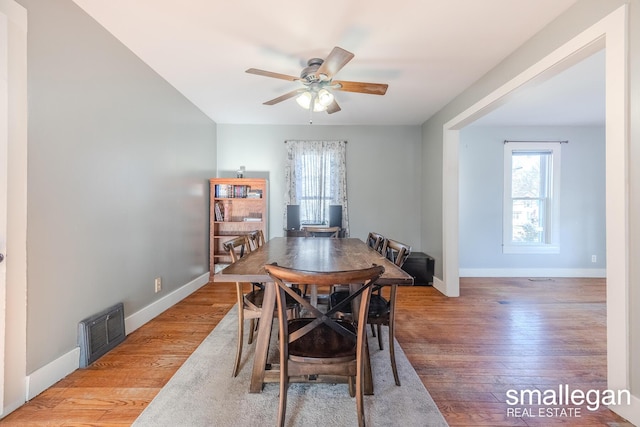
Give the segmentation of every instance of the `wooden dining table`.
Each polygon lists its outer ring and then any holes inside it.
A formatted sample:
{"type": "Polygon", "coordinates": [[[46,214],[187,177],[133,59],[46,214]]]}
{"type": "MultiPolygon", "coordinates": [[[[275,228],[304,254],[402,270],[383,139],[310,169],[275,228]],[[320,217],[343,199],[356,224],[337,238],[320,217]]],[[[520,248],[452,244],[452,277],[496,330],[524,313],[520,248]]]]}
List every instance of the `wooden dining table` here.
{"type": "MultiPolygon", "coordinates": [[[[256,282],[265,284],[265,291],[258,331],[250,387],[250,393],[260,393],[265,382],[279,382],[279,371],[274,369],[266,370],[267,360],[275,303],[275,285],[264,269],[265,264],[276,263],[281,266],[296,269],[322,272],[351,270],[367,268],[374,264],[385,266],[385,272],[375,283],[379,285],[413,285],[413,277],[357,238],[278,237],[268,241],[261,247],[228,266],[213,276],[214,282],[256,282]]],[[[372,374],[367,352],[365,367],[364,390],[365,394],[373,394],[372,374]]]]}

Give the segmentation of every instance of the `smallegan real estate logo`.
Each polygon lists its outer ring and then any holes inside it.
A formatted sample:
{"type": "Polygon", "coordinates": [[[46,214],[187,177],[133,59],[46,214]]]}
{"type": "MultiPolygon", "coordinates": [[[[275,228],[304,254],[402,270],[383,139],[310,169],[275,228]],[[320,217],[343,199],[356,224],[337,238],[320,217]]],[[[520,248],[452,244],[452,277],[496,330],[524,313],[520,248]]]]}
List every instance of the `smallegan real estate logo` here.
{"type": "Polygon", "coordinates": [[[576,418],[581,417],[584,407],[589,411],[597,411],[601,406],[624,405],[631,405],[631,396],[629,390],[603,390],[591,389],[586,391],[579,389],[571,389],[568,384],[560,384],[557,388],[544,390],[534,389],[515,390],[511,389],[506,391],[507,417],[522,418],[576,418]]]}

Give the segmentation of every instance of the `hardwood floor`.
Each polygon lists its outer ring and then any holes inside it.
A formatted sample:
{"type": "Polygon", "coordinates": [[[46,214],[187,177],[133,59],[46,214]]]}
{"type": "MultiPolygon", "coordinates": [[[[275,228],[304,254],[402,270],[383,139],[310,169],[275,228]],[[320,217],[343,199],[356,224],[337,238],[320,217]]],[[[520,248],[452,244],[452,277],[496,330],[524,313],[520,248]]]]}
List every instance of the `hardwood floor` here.
{"type": "MultiPolygon", "coordinates": [[[[598,279],[556,279],[544,281],[493,279],[462,279],[460,298],[446,298],[431,287],[402,287],[399,292],[396,337],[449,424],[453,426],[531,426],[571,425],[578,426],[630,426],[606,407],[592,412],[583,406],[579,417],[540,418],[536,408],[532,416],[508,416],[506,400],[507,390],[558,389],[559,384],[568,384],[572,390],[606,389],[605,282],[598,279]]],[[[15,426],[48,425],[82,425],[105,426],[130,425],[192,352],[209,333],[236,301],[232,284],[210,283],[128,336],[125,342],[87,368],[76,371],[0,421],[0,425],[15,426]]]]}

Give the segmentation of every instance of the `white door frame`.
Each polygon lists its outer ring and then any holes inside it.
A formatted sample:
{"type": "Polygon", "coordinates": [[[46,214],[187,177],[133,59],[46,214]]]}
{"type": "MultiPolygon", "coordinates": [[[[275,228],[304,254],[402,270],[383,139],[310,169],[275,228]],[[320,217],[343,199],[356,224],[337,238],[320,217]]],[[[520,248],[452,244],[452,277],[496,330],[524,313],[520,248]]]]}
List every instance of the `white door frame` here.
{"type": "Polygon", "coordinates": [[[0,224],[0,251],[6,255],[0,273],[4,276],[0,280],[0,417],[4,416],[26,402],[26,282],[27,156],[27,14],[25,9],[13,0],[0,0],[0,167],[3,171],[0,180],[0,210],[6,213],[0,224]]]}
{"type": "MultiPolygon", "coordinates": [[[[627,51],[627,22],[628,6],[624,5],[581,33],[525,71],[448,122],[443,127],[443,282],[441,291],[448,296],[459,296],[459,257],[458,253],[459,213],[459,161],[458,154],[460,129],[502,104],[511,92],[534,80],[547,78],[578,62],[598,49],[605,47],[606,87],[606,184],[607,344],[608,388],[614,390],[630,390],[629,292],[628,213],[629,208],[628,167],[629,125],[627,51]]],[[[640,400],[633,395],[631,406],[618,406],[610,408],[634,423],[640,423],[640,400]]]]}

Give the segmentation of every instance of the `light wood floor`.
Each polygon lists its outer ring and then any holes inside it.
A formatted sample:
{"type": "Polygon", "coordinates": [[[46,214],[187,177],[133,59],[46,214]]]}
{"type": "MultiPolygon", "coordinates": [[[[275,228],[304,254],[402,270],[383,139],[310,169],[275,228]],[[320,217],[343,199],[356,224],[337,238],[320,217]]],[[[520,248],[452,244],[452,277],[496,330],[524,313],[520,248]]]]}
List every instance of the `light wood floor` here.
{"type": "MultiPolygon", "coordinates": [[[[539,389],[557,389],[559,384],[569,384],[572,389],[606,389],[605,282],[597,279],[557,279],[546,281],[532,281],[525,279],[462,279],[460,298],[446,298],[430,287],[400,288],[397,321],[397,339],[449,424],[455,426],[548,426],[555,425],[596,426],[616,426],[631,425],[606,408],[592,412],[583,407],[579,418],[548,418],[507,416],[506,390],[539,389]]],[[[128,336],[123,343],[88,368],[76,371],[0,421],[1,425],[14,426],[45,425],[82,425],[105,426],[130,425],[192,352],[233,305],[235,297],[232,284],[210,283],[128,336]]]]}

